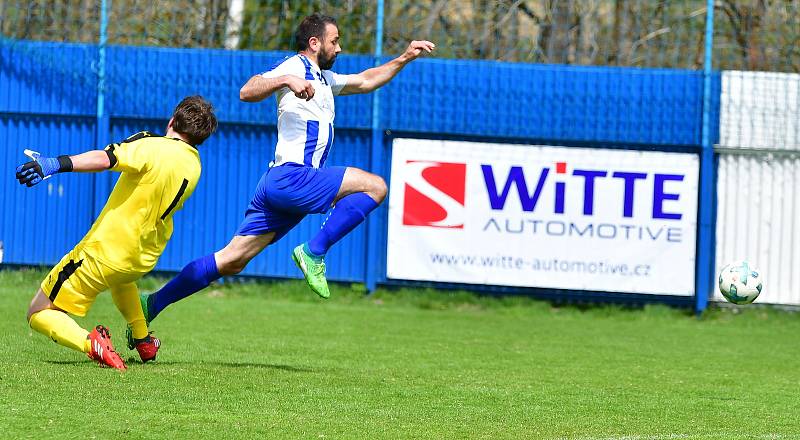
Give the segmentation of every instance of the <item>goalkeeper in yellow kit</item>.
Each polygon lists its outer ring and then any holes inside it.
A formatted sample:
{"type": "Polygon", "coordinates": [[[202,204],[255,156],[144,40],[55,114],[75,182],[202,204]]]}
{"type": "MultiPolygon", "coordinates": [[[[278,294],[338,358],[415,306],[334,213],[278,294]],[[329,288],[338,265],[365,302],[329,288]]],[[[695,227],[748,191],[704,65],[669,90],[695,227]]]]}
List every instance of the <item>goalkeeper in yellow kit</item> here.
{"type": "Polygon", "coordinates": [[[114,302],[132,329],[135,347],[144,362],[154,359],[161,342],[149,334],[135,282],[155,266],[173,232],[173,215],[193,192],[200,176],[201,166],[197,147],[211,135],[217,125],[212,106],[200,96],[184,98],[176,108],[169,122],[164,137],[142,131],[119,143],[73,156],[45,157],[26,151],[34,159],[18,167],[16,176],[20,183],[31,187],[56,173],[101,171],[108,169],[122,173],[104,208],[85,237],[50,271],[32,300],[26,317],[32,329],[49,337],[58,344],[83,352],[101,365],[125,370],[125,364],[113,347],[108,329],[99,324],[91,333],[79,326],[67,313],[84,317],[100,291],[110,290],[114,302]]]}

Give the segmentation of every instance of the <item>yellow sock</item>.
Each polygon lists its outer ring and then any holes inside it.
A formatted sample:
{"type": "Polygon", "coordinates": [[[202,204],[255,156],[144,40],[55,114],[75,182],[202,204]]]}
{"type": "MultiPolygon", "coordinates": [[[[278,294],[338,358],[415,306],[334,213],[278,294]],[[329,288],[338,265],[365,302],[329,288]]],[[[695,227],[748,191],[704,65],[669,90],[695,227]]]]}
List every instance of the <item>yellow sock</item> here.
{"type": "Polygon", "coordinates": [[[138,289],[135,283],[130,283],[110,288],[113,300],[116,306],[131,327],[134,339],[142,339],[147,337],[148,333],[148,329],[141,306],[138,289]]]}
{"type": "Polygon", "coordinates": [[[89,332],[82,328],[71,318],[65,313],[57,310],[49,309],[44,309],[32,315],[28,324],[36,331],[48,337],[58,344],[81,352],[88,353],[90,349],[89,339],[87,339],[89,332]]]}

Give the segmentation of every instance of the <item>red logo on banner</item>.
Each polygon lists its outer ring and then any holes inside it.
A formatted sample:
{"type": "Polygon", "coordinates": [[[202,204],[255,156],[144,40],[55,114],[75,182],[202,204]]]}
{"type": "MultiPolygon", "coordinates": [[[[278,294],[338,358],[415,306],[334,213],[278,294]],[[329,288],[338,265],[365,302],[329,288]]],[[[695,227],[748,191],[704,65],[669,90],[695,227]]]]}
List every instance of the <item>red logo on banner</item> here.
{"type": "Polygon", "coordinates": [[[403,207],[403,225],[464,229],[464,213],[466,178],[466,164],[407,160],[405,170],[405,190],[403,207]]]}

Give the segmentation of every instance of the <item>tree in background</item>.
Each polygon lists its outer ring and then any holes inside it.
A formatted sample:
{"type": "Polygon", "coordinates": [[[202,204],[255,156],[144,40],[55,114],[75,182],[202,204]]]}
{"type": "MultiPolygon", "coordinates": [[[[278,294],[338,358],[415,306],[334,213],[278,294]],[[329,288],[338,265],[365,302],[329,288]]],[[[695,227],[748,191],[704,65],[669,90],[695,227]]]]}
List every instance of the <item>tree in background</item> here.
{"type": "MultiPolygon", "coordinates": [[[[563,64],[688,68],[702,68],[706,0],[385,0],[384,53],[400,53],[411,38],[426,38],[437,42],[437,57],[563,64]]],[[[335,16],[339,23],[346,53],[373,53],[376,12],[376,2],[372,0],[174,0],[167,2],[152,0],[113,0],[109,14],[108,40],[110,44],[267,50],[292,50],[294,28],[302,17],[316,11],[335,16]]],[[[714,48],[716,68],[800,72],[800,0],[716,0],[714,48]]],[[[19,39],[97,43],[99,28],[99,2],[87,0],[2,0],[0,4],[0,33],[6,38],[19,39]]]]}

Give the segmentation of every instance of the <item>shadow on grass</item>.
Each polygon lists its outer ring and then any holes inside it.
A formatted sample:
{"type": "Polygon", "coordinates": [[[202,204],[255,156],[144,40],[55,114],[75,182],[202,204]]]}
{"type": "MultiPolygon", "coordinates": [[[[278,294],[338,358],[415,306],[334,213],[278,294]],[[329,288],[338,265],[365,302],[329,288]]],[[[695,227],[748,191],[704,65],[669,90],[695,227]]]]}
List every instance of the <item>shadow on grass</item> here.
{"type": "Polygon", "coordinates": [[[294,372],[315,372],[315,370],[306,368],[290,366],[291,365],[246,362],[199,362],[177,361],[169,361],[165,362],[157,362],[153,365],[179,366],[183,365],[190,366],[210,366],[236,368],[256,368],[273,369],[294,372]]]}
{"type": "MultiPolygon", "coordinates": [[[[248,362],[200,362],[178,361],[157,361],[147,366],[159,367],[157,366],[207,366],[233,368],[257,368],[281,370],[285,371],[303,373],[313,373],[315,370],[307,368],[291,366],[290,365],[248,362]]],[[[54,365],[92,365],[92,362],[87,360],[47,360],[46,363],[54,365]]],[[[129,368],[132,366],[143,366],[144,364],[133,358],[129,358],[125,363],[129,368]]]]}

